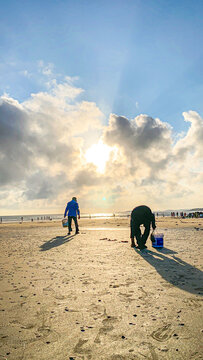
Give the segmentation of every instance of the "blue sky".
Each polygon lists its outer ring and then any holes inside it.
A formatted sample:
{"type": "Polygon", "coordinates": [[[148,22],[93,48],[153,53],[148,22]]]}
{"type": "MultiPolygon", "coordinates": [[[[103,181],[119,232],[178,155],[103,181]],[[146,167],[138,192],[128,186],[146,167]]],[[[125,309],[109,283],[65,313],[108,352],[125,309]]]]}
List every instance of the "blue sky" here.
{"type": "Polygon", "coordinates": [[[74,196],[78,196],[83,212],[119,211],[132,209],[135,205],[146,203],[155,210],[203,207],[199,194],[203,192],[203,164],[202,160],[203,146],[203,73],[202,69],[203,57],[203,2],[199,0],[191,1],[138,0],[108,1],[98,0],[50,1],[9,0],[1,2],[0,25],[0,198],[2,215],[34,213],[63,213],[64,201],[74,196]]]}
{"type": "Polygon", "coordinates": [[[142,112],[169,122],[177,131],[184,130],[185,126],[181,112],[192,109],[202,113],[203,107],[202,96],[203,92],[202,49],[203,27],[202,23],[203,7],[202,1],[128,1],[21,1],[9,0],[1,3],[0,24],[1,37],[0,44],[1,55],[0,59],[1,93],[6,91],[13,97],[21,101],[29,97],[30,93],[37,92],[43,90],[43,82],[37,73],[37,64],[41,59],[46,64],[53,63],[55,75],[78,76],[77,85],[85,90],[83,98],[91,101],[95,101],[107,117],[111,112],[132,118],[142,112]],[[26,78],[23,74],[24,70],[33,75],[26,78]]]}

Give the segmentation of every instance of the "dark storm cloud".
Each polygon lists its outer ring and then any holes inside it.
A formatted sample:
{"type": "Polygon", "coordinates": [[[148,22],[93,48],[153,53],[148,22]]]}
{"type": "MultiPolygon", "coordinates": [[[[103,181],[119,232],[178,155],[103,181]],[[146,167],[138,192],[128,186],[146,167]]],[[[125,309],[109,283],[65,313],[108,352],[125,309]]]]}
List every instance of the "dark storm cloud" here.
{"type": "Polygon", "coordinates": [[[60,191],[64,190],[69,186],[70,186],[69,182],[67,180],[65,173],[61,173],[60,175],[52,176],[47,176],[47,172],[41,170],[33,174],[27,179],[26,183],[26,187],[27,189],[23,194],[28,200],[41,199],[53,199],[57,197],[60,192],[60,191]]]}
{"type": "Polygon", "coordinates": [[[16,102],[10,100],[4,99],[6,100],[0,100],[0,170],[0,184],[2,185],[18,181],[24,178],[25,174],[29,169],[32,164],[32,151],[29,145],[29,141],[28,118],[26,112],[21,109],[16,102]]]}
{"type": "Polygon", "coordinates": [[[104,133],[104,140],[108,145],[113,146],[115,145],[121,148],[126,158],[126,165],[128,166],[129,174],[136,175],[138,171],[140,176],[140,168],[143,166],[142,177],[149,177],[149,179],[156,178],[158,175],[158,171],[163,170],[169,162],[171,158],[172,144],[171,133],[171,129],[168,124],[162,122],[158,119],[153,119],[152,117],[145,115],[138,115],[134,120],[129,120],[122,116],[111,115],[110,118],[109,124],[104,133]]]}
{"type": "MultiPolygon", "coordinates": [[[[36,129],[35,118],[40,117],[33,112],[25,110],[18,102],[8,98],[1,98],[0,103],[0,186],[8,186],[12,184],[19,184],[23,182],[27,184],[28,190],[24,193],[31,199],[46,198],[53,193],[53,185],[52,187],[53,178],[49,174],[55,164],[60,164],[63,168],[70,169],[77,161],[79,154],[79,150],[72,143],[70,139],[68,145],[61,142],[59,134],[49,129],[45,134],[41,126],[36,129]],[[40,161],[46,162],[46,180],[39,185],[40,177],[33,176],[32,183],[27,182],[27,178],[31,176],[40,170],[40,161]],[[36,181],[36,188],[34,191],[35,185],[36,181]]],[[[43,116],[43,124],[46,125],[46,118],[43,116]]],[[[43,162],[43,167],[45,166],[43,162]]]]}
{"type": "Polygon", "coordinates": [[[73,186],[78,189],[80,189],[84,187],[92,187],[100,185],[103,185],[107,180],[108,179],[104,176],[101,176],[101,174],[98,174],[95,167],[90,165],[90,166],[77,172],[73,182],[73,186]]]}
{"type": "Polygon", "coordinates": [[[141,115],[131,121],[124,117],[115,115],[111,115],[109,125],[106,130],[104,134],[104,141],[111,146],[116,145],[122,147],[127,151],[131,149],[139,152],[145,150],[151,150],[152,147],[159,149],[168,147],[171,143],[171,132],[170,127],[158,120],[153,118],[146,115],[141,115]]]}

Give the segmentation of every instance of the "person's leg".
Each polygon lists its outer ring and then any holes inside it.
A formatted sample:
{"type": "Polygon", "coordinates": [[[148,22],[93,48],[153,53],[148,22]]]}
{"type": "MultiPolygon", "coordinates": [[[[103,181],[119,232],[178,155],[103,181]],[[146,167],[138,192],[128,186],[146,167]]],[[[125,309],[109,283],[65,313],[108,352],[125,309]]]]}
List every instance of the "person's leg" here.
{"type": "Polygon", "coordinates": [[[73,219],[75,223],[76,232],[74,233],[78,234],[79,233],[79,229],[77,219],[78,218],[74,216],[73,219]]]}
{"type": "Polygon", "coordinates": [[[135,235],[134,231],[135,225],[133,220],[131,217],[130,224],[130,235],[131,243],[131,247],[135,247],[135,244],[134,239],[135,235]]]}
{"type": "Polygon", "coordinates": [[[150,223],[145,223],[144,225],[145,229],[143,234],[142,237],[141,244],[144,248],[146,243],[146,242],[148,238],[150,231],[150,223]]]}
{"type": "Polygon", "coordinates": [[[69,231],[68,234],[70,234],[72,229],[71,230],[72,217],[70,216],[68,216],[68,227],[69,231]]]}
{"type": "Polygon", "coordinates": [[[135,235],[138,247],[141,247],[142,243],[142,239],[140,227],[140,224],[137,224],[135,227],[135,235]]]}

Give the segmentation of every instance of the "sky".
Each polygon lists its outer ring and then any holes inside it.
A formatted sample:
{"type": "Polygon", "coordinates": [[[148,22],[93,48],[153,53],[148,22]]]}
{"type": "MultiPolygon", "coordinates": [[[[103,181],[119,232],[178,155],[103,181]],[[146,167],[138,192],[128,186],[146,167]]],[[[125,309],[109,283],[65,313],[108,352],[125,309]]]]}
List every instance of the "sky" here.
{"type": "Polygon", "coordinates": [[[145,204],[156,210],[202,207],[203,179],[203,100],[203,49],[202,45],[203,31],[203,2],[199,0],[167,0],[116,0],[107,1],[99,0],[63,0],[26,1],[8,0],[1,3],[0,22],[0,215],[24,214],[63,213],[66,204],[73,196],[77,196],[82,213],[129,211],[138,205],[145,204]]]}

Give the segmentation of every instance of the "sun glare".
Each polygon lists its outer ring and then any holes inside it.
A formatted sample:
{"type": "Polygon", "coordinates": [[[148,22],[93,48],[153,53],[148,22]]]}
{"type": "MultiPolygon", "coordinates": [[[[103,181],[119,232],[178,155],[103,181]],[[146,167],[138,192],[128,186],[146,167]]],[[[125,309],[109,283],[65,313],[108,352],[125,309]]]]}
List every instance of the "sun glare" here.
{"type": "Polygon", "coordinates": [[[112,148],[105,144],[101,141],[97,142],[99,143],[93,145],[87,150],[85,154],[85,158],[88,163],[93,163],[97,168],[100,173],[103,173],[105,169],[106,162],[108,161],[112,148]]]}

